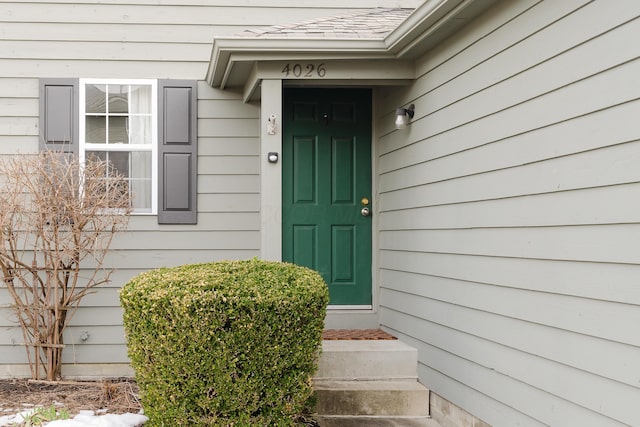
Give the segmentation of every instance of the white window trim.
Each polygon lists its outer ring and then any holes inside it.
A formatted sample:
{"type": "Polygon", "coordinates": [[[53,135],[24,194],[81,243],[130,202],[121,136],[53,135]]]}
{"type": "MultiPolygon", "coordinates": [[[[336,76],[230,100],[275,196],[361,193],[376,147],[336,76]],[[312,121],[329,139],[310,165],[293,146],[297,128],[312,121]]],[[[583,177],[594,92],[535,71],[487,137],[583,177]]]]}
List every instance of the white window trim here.
{"type": "MultiPolygon", "coordinates": [[[[85,152],[88,150],[104,148],[104,144],[92,144],[86,142],[86,124],[85,120],[86,110],[86,104],[85,100],[86,92],[85,88],[87,84],[140,85],[151,85],[152,105],[151,123],[152,129],[151,154],[151,178],[152,182],[151,189],[151,212],[139,212],[133,211],[132,214],[137,215],[157,215],[158,207],[158,168],[157,164],[158,142],[158,118],[157,79],[116,79],[80,78],[79,83],[79,151],[78,155],[80,164],[84,166],[85,158],[85,152]]],[[[116,145],[109,147],[109,151],[149,151],[149,146],[146,144],[129,144],[120,146],[116,145]]]]}

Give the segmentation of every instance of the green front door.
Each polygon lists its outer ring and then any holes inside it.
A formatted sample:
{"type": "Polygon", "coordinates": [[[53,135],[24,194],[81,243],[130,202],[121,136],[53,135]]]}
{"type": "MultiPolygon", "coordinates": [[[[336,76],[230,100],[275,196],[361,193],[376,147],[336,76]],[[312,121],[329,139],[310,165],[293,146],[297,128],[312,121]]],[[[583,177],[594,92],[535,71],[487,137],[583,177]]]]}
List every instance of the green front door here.
{"type": "Polygon", "coordinates": [[[286,89],[284,93],[283,144],[282,157],[283,179],[283,260],[318,270],[329,285],[330,305],[371,305],[371,237],[372,229],[371,218],[363,208],[372,211],[371,176],[371,91],[367,89],[286,89]]]}

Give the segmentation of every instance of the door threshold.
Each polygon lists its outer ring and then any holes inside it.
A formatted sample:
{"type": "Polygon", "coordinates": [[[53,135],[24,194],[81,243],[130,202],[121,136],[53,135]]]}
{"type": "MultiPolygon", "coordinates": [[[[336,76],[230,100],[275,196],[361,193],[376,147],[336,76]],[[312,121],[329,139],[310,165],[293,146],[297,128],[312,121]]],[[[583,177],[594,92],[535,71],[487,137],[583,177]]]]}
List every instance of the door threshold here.
{"type": "Polygon", "coordinates": [[[334,310],[338,311],[347,310],[372,310],[374,306],[370,305],[328,305],[326,310],[334,310]]]}

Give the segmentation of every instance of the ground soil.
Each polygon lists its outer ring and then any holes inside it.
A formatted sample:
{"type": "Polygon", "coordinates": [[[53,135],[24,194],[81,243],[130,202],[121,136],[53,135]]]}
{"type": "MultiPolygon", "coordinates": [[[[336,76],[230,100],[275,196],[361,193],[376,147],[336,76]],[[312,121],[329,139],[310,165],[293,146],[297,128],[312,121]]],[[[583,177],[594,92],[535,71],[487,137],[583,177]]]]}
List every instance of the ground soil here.
{"type": "MultiPolygon", "coordinates": [[[[72,417],[82,410],[89,410],[115,414],[130,413],[138,413],[141,409],[138,385],[131,379],[114,379],[98,381],[67,381],[51,382],[20,379],[0,379],[0,416],[19,412],[34,406],[48,407],[54,404],[61,408],[66,408],[72,417]]],[[[299,426],[318,427],[318,423],[311,418],[307,419],[299,419],[299,426]]]]}
{"type": "Polygon", "coordinates": [[[70,414],[76,414],[81,410],[105,410],[109,413],[117,414],[126,413],[138,413],[141,407],[138,397],[138,388],[135,382],[129,379],[122,379],[95,381],[67,381],[55,382],[35,381],[23,379],[6,379],[0,381],[0,415],[17,412],[33,405],[46,407],[55,404],[67,409],[70,414]]]}

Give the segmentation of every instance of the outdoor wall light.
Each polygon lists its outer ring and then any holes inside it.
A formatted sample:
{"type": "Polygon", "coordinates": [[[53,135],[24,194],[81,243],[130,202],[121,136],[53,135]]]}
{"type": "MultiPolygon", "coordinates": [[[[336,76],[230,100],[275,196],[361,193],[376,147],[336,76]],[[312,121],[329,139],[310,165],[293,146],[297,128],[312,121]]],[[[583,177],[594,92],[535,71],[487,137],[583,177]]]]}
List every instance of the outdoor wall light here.
{"type": "Polygon", "coordinates": [[[267,158],[269,163],[277,163],[278,161],[278,157],[279,157],[277,152],[269,152],[267,158]]]}
{"type": "Polygon", "coordinates": [[[395,125],[397,129],[404,129],[408,124],[410,119],[414,118],[415,110],[415,105],[411,104],[408,108],[397,108],[395,112],[396,116],[395,125]]]}

